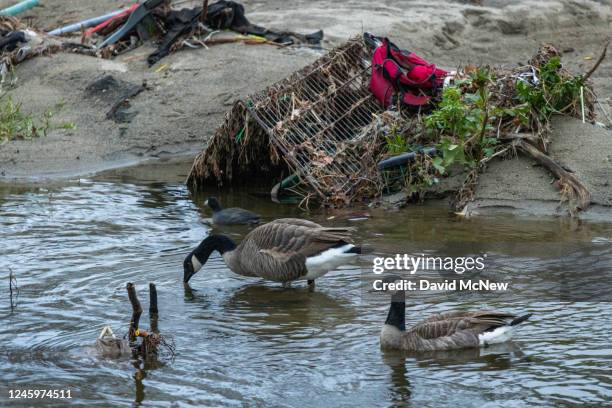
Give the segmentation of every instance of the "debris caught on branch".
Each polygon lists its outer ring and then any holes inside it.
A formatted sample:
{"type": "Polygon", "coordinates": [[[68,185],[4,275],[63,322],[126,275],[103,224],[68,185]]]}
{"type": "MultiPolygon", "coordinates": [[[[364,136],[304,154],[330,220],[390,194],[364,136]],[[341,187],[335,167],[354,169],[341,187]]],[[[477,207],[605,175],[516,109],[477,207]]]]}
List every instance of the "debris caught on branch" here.
{"type": "Polygon", "coordinates": [[[132,313],[128,335],[130,346],[132,350],[133,357],[140,357],[146,362],[158,359],[163,352],[167,353],[173,359],[176,353],[173,337],[166,335],[161,335],[158,331],[158,316],[157,293],[155,285],[151,282],[149,286],[150,292],[150,303],[149,310],[151,331],[147,331],[139,328],[139,323],[142,312],[142,308],[137,296],[134,284],[129,282],[126,287],[132,309],[132,313]]]}

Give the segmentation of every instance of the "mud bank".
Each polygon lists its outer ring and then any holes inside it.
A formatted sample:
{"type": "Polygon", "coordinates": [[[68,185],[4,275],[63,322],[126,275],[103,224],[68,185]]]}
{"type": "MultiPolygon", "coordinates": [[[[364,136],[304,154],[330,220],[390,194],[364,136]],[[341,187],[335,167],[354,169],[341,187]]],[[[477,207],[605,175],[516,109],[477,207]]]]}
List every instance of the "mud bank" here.
{"type": "MultiPolygon", "coordinates": [[[[469,203],[464,211],[467,216],[500,212],[535,215],[547,214],[552,215],[567,215],[567,206],[560,201],[560,196],[553,177],[548,171],[527,158],[520,156],[511,160],[501,160],[492,163],[480,179],[473,202],[469,203]]],[[[552,158],[577,176],[591,192],[591,205],[587,211],[579,214],[579,218],[609,220],[612,207],[612,154],[609,147],[612,141],[612,132],[569,118],[556,118],[552,123],[554,131],[554,141],[551,145],[549,154],[552,158]]]]}
{"type": "MultiPolygon", "coordinates": [[[[0,146],[0,174],[3,181],[67,178],[134,164],[147,160],[194,156],[207,141],[234,100],[263,88],[316,59],[320,54],[308,49],[280,49],[263,45],[226,44],[198,50],[184,50],[167,57],[149,69],[145,61],[153,47],[140,47],[111,61],[70,54],[61,54],[33,59],[17,67],[18,82],[9,94],[27,109],[38,114],[61,102],[64,107],[54,115],[54,120],[75,122],[76,130],[55,129],[46,136],[32,140],[10,142],[0,146]],[[119,121],[107,117],[107,113],[125,88],[143,86],[144,90],[133,98],[119,121]],[[92,85],[107,77],[112,78],[112,86],[97,94],[90,92],[92,85]]],[[[364,30],[391,36],[395,42],[424,55],[441,65],[450,68],[467,63],[509,65],[525,61],[542,42],[551,42],[564,52],[564,62],[575,72],[584,72],[591,66],[609,32],[612,14],[610,1],[515,1],[510,5],[496,0],[439,2],[411,1],[373,3],[359,0],[343,1],[290,2],[270,1],[244,1],[248,17],[254,22],[268,27],[306,32],[321,28],[326,32],[326,47],[331,47],[364,30]]],[[[475,201],[469,209],[476,213],[488,208],[507,207],[508,201],[522,203],[516,207],[533,209],[533,201],[541,203],[550,214],[558,202],[558,194],[549,183],[550,178],[544,170],[534,168],[529,160],[520,159],[493,163],[483,177],[475,201]]],[[[596,206],[610,206],[609,169],[609,158],[601,157],[612,136],[609,131],[587,127],[578,129],[572,121],[556,121],[552,147],[553,155],[559,154],[559,160],[579,173],[584,172],[587,185],[591,188],[596,206]],[[575,146],[580,146],[580,154],[574,154],[575,146]]],[[[93,3],[83,0],[62,0],[30,11],[22,17],[31,17],[34,25],[42,29],[49,29],[124,6],[124,2],[107,0],[93,3]]],[[[610,111],[612,92],[612,59],[608,58],[595,73],[593,81],[602,104],[610,111]]]]}

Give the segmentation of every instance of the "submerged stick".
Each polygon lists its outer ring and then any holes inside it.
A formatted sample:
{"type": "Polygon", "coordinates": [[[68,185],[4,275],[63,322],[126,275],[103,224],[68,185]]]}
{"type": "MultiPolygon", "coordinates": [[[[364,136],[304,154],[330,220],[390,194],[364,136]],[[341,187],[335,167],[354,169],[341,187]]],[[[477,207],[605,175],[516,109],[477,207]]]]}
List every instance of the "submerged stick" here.
{"type": "Polygon", "coordinates": [[[127,286],[128,297],[132,306],[132,315],[130,323],[129,336],[129,340],[132,344],[136,339],[136,330],[138,330],[139,322],[140,317],[142,313],[142,308],[136,294],[135,288],[134,284],[130,282],[127,286]]]}
{"type": "MultiPolygon", "coordinates": [[[[562,186],[571,188],[572,198],[578,201],[576,207],[581,210],[585,210],[590,205],[590,192],[579,179],[567,171],[550,157],[542,152],[534,146],[521,139],[517,139],[513,144],[522,151],[530,156],[546,168],[557,178],[558,178],[562,186]]],[[[575,211],[570,204],[570,213],[574,216],[575,211]]]]}
{"type": "Polygon", "coordinates": [[[10,299],[11,313],[13,312],[17,305],[17,301],[19,294],[19,290],[17,286],[17,281],[11,268],[9,268],[9,285],[10,299]],[[15,299],[13,300],[14,295],[15,299]]]}
{"type": "Polygon", "coordinates": [[[10,300],[11,312],[12,312],[14,308],[13,303],[13,273],[11,269],[9,267],[9,284],[10,300]]]}

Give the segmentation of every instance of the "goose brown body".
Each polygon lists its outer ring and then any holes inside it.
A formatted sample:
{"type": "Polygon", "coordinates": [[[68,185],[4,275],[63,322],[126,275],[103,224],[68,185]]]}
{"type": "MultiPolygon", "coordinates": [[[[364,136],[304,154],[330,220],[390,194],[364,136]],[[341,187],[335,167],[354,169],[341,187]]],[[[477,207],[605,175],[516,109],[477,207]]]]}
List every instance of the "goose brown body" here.
{"type": "MultiPolygon", "coordinates": [[[[405,323],[406,305],[406,290],[400,290],[392,291],[391,302],[387,317],[380,334],[381,348],[395,349],[420,352],[425,351],[443,351],[468,348],[473,348],[506,341],[511,338],[513,326],[520,324],[529,318],[531,314],[519,316],[509,313],[491,310],[469,311],[453,311],[433,315],[410,328],[406,329],[405,323]]],[[[383,279],[386,283],[391,283],[401,279],[394,274],[383,279]]]]}
{"type": "Polygon", "coordinates": [[[392,325],[385,324],[381,333],[381,347],[393,348],[411,351],[423,351],[448,350],[478,347],[482,345],[480,336],[486,333],[505,326],[510,326],[512,322],[518,316],[502,312],[485,310],[469,312],[460,311],[437,314],[431,316],[425,320],[404,331],[392,325]]]}
{"type": "MultiPolygon", "coordinates": [[[[198,263],[203,265],[212,251],[218,250],[228,266],[234,273],[245,276],[259,277],[264,279],[281,282],[289,282],[301,279],[315,279],[309,273],[308,260],[334,248],[344,248],[348,250],[354,247],[351,242],[351,236],[352,228],[334,228],[324,227],[311,221],[291,218],[284,218],[259,226],[246,235],[240,244],[236,246],[225,236],[211,236],[204,240],[186,259],[186,271],[189,267],[190,257],[195,256],[198,263]],[[225,247],[219,242],[226,241],[225,247]]],[[[342,257],[338,256],[335,262],[342,264],[342,257]]],[[[186,282],[196,271],[187,276],[186,272],[186,282]]],[[[323,271],[315,277],[321,276],[327,271],[323,271]]]]}
{"type": "Polygon", "coordinates": [[[307,275],[306,259],[321,253],[336,246],[350,243],[350,228],[327,228],[313,222],[305,220],[288,218],[277,220],[259,227],[250,232],[235,250],[223,255],[224,259],[231,270],[238,274],[248,276],[257,276],[269,280],[284,282],[292,281],[303,277],[307,275]]]}

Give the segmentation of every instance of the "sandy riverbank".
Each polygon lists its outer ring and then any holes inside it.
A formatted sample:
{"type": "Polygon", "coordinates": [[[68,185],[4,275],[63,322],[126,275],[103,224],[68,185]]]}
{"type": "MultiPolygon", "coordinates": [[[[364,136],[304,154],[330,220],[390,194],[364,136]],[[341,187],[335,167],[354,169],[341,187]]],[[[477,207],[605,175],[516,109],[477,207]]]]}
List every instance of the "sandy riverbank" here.
{"type": "MultiPolygon", "coordinates": [[[[283,49],[262,45],[227,44],[198,50],[185,50],[167,57],[150,69],[144,61],[153,48],[141,47],[111,61],[70,54],[61,54],[33,59],[17,66],[18,83],[9,93],[27,109],[40,113],[62,101],[64,106],[54,120],[75,122],[75,130],[53,130],[48,136],[33,140],[11,142],[0,146],[0,173],[5,181],[71,177],[128,165],[151,159],[195,155],[205,144],[233,100],[265,87],[317,58],[318,54],[308,49],[283,49]],[[93,82],[110,74],[121,87],[147,82],[147,89],[131,100],[130,123],[117,123],[104,117],[112,102],[112,95],[93,96],[87,89],[93,82]],[[164,72],[155,72],[163,63],[168,65],[164,72]]],[[[609,31],[612,15],[610,1],[514,1],[511,5],[495,0],[477,2],[465,1],[428,2],[424,1],[376,2],[353,0],[345,2],[325,1],[282,2],[277,0],[243,2],[252,22],[272,28],[309,32],[321,28],[326,32],[325,47],[331,47],[364,30],[390,36],[401,46],[414,50],[443,66],[452,67],[467,63],[511,65],[525,61],[542,42],[551,42],[564,52],[564,62],[575,72],[586,72],[596,58],[609,31]]],[[[25,13],[37,28],[48,29],[125,6],[127,2],[108,0],[93,2],[82,0],[58,0],[25,13]]],[[[580,175],[596,163],[604,169],[612,167],[610,157],[600,152],[610,132],[587,125],[576,127],[570,122],[560,121],[555,132],[561,135],[574,131],[580,154],[572,155],[573,169],[580,175]]],[[[592,78],[601,101],[610,111],[612,94],[612,58],[607,58],[592,78]]],[[[489,167],[490,180],[502,182],[488,191],[484,181],[481,197],[488,199],[505,199],[510,181],[496,176],[509,174],[510,165],[503,162],[489,167]]],[[[515,200],[527,199],[528,193],[548,202],[545,188],[535,192],[529,178],[517,177],[515,200]]],[[[600,185],[611,174],[602,170],[593,183],[600,185]]],[[[600,202],[610,206],[610,195],[604,195],[600,202]]]]}

